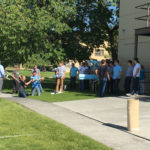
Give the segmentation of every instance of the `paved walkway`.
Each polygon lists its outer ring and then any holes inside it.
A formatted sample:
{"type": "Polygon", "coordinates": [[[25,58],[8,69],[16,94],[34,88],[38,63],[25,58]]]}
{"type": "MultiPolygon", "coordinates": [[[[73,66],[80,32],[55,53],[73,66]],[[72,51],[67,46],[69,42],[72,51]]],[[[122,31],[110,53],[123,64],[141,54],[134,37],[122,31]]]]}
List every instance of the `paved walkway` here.
{"type": "Polygon", "coordinates": [[[9,95],[0,96],[10,100],[18,103],[38,113],[46,116],[66,125],[74,130],[90,137],[97,141],[101,142],[110,147],[114,148],[114,150],[150,150],[150,103],[149,98],[145,98],[144,101],[140,101],[140,131],[133,133],[127,132],[126,128],[127,120],[126,113],[127,115],[126,109],[127,101],[126,97],[114,98],[115,97],[97,99],[77,101],[64,102],[56,103],[50,103],[33,100],[27,99],[23,99],[9,95]]]}

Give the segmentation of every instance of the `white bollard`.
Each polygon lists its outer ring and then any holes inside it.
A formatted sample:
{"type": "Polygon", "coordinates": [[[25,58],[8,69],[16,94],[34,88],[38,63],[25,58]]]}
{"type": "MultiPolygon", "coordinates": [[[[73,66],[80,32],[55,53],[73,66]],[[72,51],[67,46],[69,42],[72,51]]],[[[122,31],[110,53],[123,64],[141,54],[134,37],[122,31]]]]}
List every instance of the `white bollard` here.
{"type": "Polygon", "coordinates": [[[130,99],[129,101],[128,99],[127,106],[127,122],[128,130],[132,132],[134,131],[138,131],[139,129],[139,100],[134,99],[130,99]]]}

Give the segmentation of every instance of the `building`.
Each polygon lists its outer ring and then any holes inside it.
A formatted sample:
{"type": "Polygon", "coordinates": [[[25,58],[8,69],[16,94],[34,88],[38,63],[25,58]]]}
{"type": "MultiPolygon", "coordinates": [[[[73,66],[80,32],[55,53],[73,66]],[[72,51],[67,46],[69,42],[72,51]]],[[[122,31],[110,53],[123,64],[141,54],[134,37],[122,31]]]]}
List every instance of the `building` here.
{"type": "Polygon", "coordinates": [[[119,33],[119,50],[118,54],[120,62],[123,67],[124,72],[125,71],[127,66],[127,62],[130,58],[131,60],[135,57],[138,57],[141,63],[145,67],[146,71],[146,84],[145,82],[146,87],[146,91],[150,91],[150,65],[150,24],[149,20],[150,16],[150,1],[148,0],[121,0],[120,3],[120,14],[119,33]]]}
{"type": "Polygon", "coordinates": [[[108,48],[108,43],[106,42],[105,41],[103,46],[102,44],[99,48],[94,49],[92,54],[91,55],[90,60],[96,60],[101,61],[103,59],[110,59],[110,55],[106,49],[107,46],[108,48]]]}
{"type": "MultiPolygon", "coordinates": [[[[93,49],[93,52],[90,57],[90,60],[94,60],[101,61],[103,59],[111,59],[110,55],[106,49],[108,47],[108,43],[107,42],[103,42],[105,43],[98,48],[93,49]]],[[[71,67],[72,61],[70,61],[67,65],[66,63],[67,71],[68,72],[69,72],[71,67]]],[[[79,67],[79,62],[76,62],[75,65],[77,67],[79,67]]],[[[83,42],[82,45],[85,45],[83,42]]]]}

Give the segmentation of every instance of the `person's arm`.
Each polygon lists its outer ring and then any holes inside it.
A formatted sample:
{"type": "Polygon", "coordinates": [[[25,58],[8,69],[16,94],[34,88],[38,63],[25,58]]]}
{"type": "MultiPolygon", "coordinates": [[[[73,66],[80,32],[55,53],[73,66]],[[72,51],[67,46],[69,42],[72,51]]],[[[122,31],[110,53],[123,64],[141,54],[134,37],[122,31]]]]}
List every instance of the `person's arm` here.
{"type": "Polygon", "coordinates": [[[79,79],[79,69],[77,67],[77,79],[79,79]]]}
{"type": "Polygon", "coordinates": [[[115,78],[118,79],[119,79],[119,78],[122,74],[122,69],[121,67],[119,75],[115,78]]]}
{"type": "Polygon", "coordinates": [[[71,68],[70,70],[70,79],[71,77],[71,68]]]}
{"type": "Polygon", "coordinates": [[[136,72],[134,76],[135,79],[140,70],[140,68],[138,68],[137,67],[136,72]]]}
{"type": "Polygon", "coordinates": [[[117,75],[116,79],[120,79],[119,78],[122,74],[122,72],[120,72],[118,76],[117,75]]]}
{"type": "Polygon", "coordinates": [[[10,76],[19,83],[21,82],[16,78],[14,77],[16,76],[12,75],[10,76]]]}
{"type": "Polygon", "coordinates": [[[65,66],[63,71],[64,73],[62,78],[65,79],[66,73],[66,68],[65,66]]]}
{"type": "Polygon", "coordinates": [[[30,84],[32,81],[31,79],[29,82],[25,83],[26,86],[30,84]]]}
{"type": "Polygon", "coordinates": [[[63,79],[65,79],[66,73],[67,72],[64,72],[63,79]]]}
{"type": "Polygon", "coordinates": [[[40,76],[40,68],[39,71],[38,75],[40,76]]]}
{"type": "Polygon", "coordinates": [[[55,72],[56,70],[56,75],[58,75],[59,71],[58,73],[58,68],[56,68],[55,72]]]}
{"type": "Polygon", "coordinates": [[[0,71],[2,75],[3,78],[5,75],[5,71],[3,66],[1,64],[0,71]]]}
{"type": "Polygon", "coordinates": [[[108,80],[110,80],[110,76],[108,72],[106,73],[107,75],[108,80]]]}
{"type": "Polygon", "coordinates": [[[98,77],[98,69],[96,69],[95,72],[98,77]]]}
{"type": "Polygon", "coordinates": [[[118,76],[116,78],[118,79],[122,74],[122,72],[120,72],[118,76]]]}

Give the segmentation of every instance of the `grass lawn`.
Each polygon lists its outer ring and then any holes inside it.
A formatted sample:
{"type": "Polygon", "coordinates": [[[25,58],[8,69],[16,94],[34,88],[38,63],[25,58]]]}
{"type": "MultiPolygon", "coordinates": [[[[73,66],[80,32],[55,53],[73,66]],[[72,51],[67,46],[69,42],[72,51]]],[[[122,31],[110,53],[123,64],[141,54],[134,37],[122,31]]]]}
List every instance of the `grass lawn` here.
{"type": "Polygon", "coordinates": [[[42,116],[23,107],[18,104],[1,99],[0,100],[0,150],[111,150],[111,149],[95,141],[68,128],[63,125],[56,122],[46,117],[42,116]],[[17,137],[13,137],[14,135],[24,135],[24,136],[17,137]],[[26,135],[30,135],[28,134],[33,134],[33,136],[26,136],[26,135]],[[9,137],[5,138],[4,136],[13,136],[9,137]]]}
{"type": "MultiPolygon", "coordinates": [[[[41,76],[44,77],[45,77],[45,79],[42,83],[43,89],[44,87],[44,91],[43,94],[42,92],[40,97],[36,96],[31,96],[28,98],[35,99],[50,102],[59,102],[63,101],[78,100],[89,99],[96,98],[97,96],[96,94],[89,91],[83,93],[79,92],[79,88],[76,89],[78,90],[73,91],[69,91],[69,89],[67,89],[63,94],[53,95],[52,95],[49,93],[55,91],[56,81],[56,79],[52,79],[52,76],[55,74],[51,72],[41,72],[41,76]]],[[[12,91],[12,87],[13,85],[12,80],[5,80],[4,83],[4,88],[3,92],[6,92],[11,93],[12,91]]],[[[20,71],[21,76],[22,75],[25,75],[27,77],[27,81],[29,80],[31,73],[31,71],[20,71]]],[[[66,74],[65,84],[69,87],[69,73],[66,74]]],[[[27,90],[29,94],[30,92],[31,94],[31,86],[28,86],[27,90]]]]}

